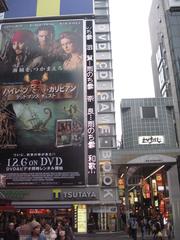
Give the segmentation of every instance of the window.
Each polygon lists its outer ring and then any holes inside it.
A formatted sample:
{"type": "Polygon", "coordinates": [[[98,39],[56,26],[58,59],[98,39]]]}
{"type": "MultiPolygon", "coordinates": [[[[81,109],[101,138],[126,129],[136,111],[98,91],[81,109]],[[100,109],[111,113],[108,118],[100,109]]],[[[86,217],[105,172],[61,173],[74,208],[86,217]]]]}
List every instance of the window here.
{"type": "Polygon", "coordinates": [[[152,106],[154,107],[141,107],[141,118],[157,118],[157,111],[156,107],[152,106]]]}

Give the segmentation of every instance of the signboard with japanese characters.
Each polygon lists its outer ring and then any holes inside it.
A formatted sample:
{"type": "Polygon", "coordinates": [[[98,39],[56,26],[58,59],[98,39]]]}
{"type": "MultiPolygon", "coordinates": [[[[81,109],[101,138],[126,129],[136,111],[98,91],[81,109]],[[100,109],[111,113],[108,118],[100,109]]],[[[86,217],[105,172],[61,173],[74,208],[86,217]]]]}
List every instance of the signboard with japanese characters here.
{"type": "Polygon", "coordinates": [[[95,108],[95,90],[94,69],[94,59],[93,32],[93,22],[91,21],[87,21],[86,32],[86,36],[87,54],[86,63],[87,89],[87,128],[88,154],[88,184],[92,184],[92,185],[97,183],[97,166],[96,147],[96,122],[95,115],[96,117],[95,108]]]}
{"type": "Polygon", "coordinates": [[[95,132],[95,124],[94,77],[93,58],[92,49],[85,50],[86,43],[93,41],[87,33],[89,26],[84,20],[54,20],[54,21],[10,23],[1,25],[2,36],[0,70],[0,131],[1,135],[0,142],[0,154],[1,158],[0,167],[0,173],[6,176],[6,186],[32,186],[36,185],[47,186],[65,185],[68,186],[85,184],[85,176],[88,171],[92,172],[92,175],[96,175],[95,132]],[[85,74],[86,64],[87,66],[87,84],[85,81],[85,74]],[[84,132],[85,126],[88,121],[88,133],[84,132]],[[88,161],[89,169],[85,169],[85,161],[88,161]],[[86,61],[86,56],[90,59],[86,61]],[[84,110],[87,109],[88,115],[84,110]],[[83,100],[86,99],[87,94],[87,102],[83,100]]]}
{"type": "Polygon", "coordinates": [[[159,136],[161,135],[156,136],[152,135],[154,136],[139,136],[138,139],[138,143],[142,145],[148,145],[159,144],[163,144],[165,143],[165,139],[164,136],[159,136]]]}

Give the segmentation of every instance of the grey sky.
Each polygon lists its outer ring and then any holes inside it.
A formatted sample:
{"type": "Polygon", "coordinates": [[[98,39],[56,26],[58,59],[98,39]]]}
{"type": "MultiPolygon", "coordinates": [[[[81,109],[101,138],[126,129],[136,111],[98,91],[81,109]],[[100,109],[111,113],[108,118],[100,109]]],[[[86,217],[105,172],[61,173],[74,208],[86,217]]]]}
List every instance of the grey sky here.
{"type": "Polygon", "coordinates": [[[140,0],[136,1],[132,0],[109,0],[110,8],[111,33],[112,43],[113,69],[114,82],[115,94],[116,112],[117,134],[117,138],[120,139],[121,132],[120,125],[120,115],[119,106],[121,98],[137,98],[154,97],[154,91],[152,74],[151,65],[151,48],[149,31],[148,20],[149,13],[152,0],[140,0]]]}

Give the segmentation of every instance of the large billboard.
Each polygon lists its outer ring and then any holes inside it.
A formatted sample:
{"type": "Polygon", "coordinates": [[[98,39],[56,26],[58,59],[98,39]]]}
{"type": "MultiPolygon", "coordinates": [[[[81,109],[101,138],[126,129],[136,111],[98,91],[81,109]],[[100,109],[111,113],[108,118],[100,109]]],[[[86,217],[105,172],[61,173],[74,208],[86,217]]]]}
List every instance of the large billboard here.
{"type": "Polygon", "coordinates": [[[9,9],[4,15],[4,19],[11,18],[18,18],[39,17],[46,17],[57,16],[78,15],[92,15],[94,11],[93,0],[40,0],[32,0],[28,1],[22,0],[7,0],[8,9],[9,9]]]}
{"type": "MultiPolygon", "coordinates": [[[[12,23],[1,25],[1,35],[2,39],[0,49],[1,49],[0,68],[0,147],[0,173],[6,177],[6,186],[29,186],[38,185],[45,186],[50,185],[54,186],[61,185],[80,185],[85,184],[85,176],[87,168],[85,162],[88,152],[86,131],[87,117],[85,118],[87,106],[86,97],[86,88],[87,84],[86,75],[86,65],[87,67],[86,54],[87,30],[86,21],[80,20],[66,20],[62,21],[56,20],[57,21],[12,23]]],[[[93,183],[96,181],[96,168],[93,173],[95,177],[93,183]]],[[[94,94],[94,87],[91,93],[94,94]]],[[[93,70],[92,65],[91,70],[93,75],[93,70]]],[[[95,127],[93,133],[95,136],[95,127]]],[[[94,144],[93,149],[97,147],[94,144]]]]}

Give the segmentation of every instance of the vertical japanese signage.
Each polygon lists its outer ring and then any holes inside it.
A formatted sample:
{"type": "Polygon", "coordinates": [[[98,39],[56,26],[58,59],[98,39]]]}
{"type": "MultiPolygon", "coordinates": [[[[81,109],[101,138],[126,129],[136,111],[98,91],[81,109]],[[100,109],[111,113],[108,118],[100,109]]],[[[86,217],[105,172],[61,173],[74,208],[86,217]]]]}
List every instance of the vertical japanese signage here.
{"type": "Polygon", "coordinates": [[[87,21],[86,24],[86,49],[87,53],[86,60],[86,66],[87,86],[87,126],[88,156],[88,184],[96,184],[97,182],[97,166],[96,147],[96,122],[95,115],[96,117],[95,108],[95,90],[94,69],[94,57],[93,36],[93,22],[91,21],[87,21]]]}
{"type": "MultiPolygon", "coordinates": [[[[85,184],[85,155],[84,115],[86,115],[84,111],[86,102],[84,102],[84,70],[86,65],[84,41],[85,37],[85,22],[82,20],[70,20],[60,21],[55,21],[31,22],[4,24],[1,25],[2,40],[0,48],[1,59],[0,64],[0,131],[1,135],[0,142],[0,173],[6,176],[6,180],[7,186],[27,186],[42,185],[46,186],[73,185],[80,185],[85,184]]],[[[94,101],[89,100],[88,110],[89,112],[89,119],[95,123],[94,108],[94,101]]],[[[95,156],[91,142],[90,134],[92,134],[89,126],[89,138],[90,152],[93,162],[95,156]]],[[[94,97],[94,93],[89,88],[88,93],[88,98],[94,97]]],[[[93,138],[95,135],[95,125],[93,129],[93,138]]],[[[94,54],[89,50],[89,56],[94,54]]],[[[93,65],[88,65],[89,68],[93,68],[93,65]]],[[[92,70],[87,70],[90,75],[92,70]]]]}

